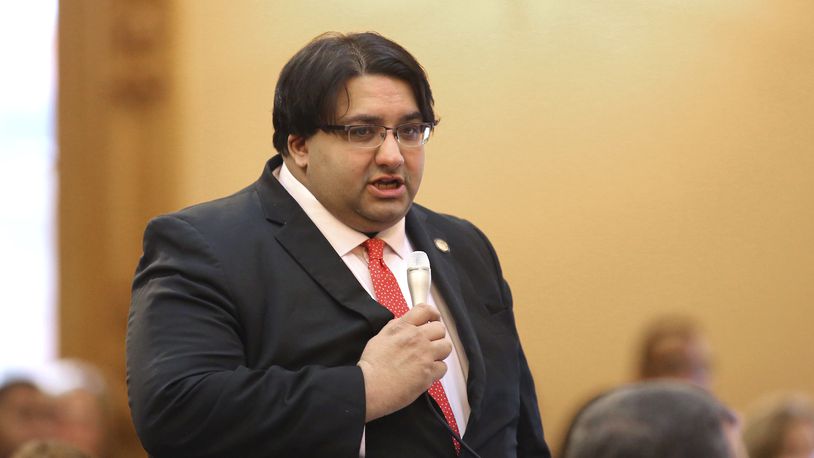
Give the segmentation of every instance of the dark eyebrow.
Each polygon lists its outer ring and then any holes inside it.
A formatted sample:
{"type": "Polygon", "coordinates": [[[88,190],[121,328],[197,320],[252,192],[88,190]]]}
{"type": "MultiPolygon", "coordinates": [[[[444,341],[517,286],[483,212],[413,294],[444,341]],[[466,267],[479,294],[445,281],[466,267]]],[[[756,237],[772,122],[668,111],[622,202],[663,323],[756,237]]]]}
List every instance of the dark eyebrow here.
{"type": "Polygon", "coordinates": [[[415,111],[415,112],[405,115],[401,117],[399,123],[412,122],[418,122],[422,121],[422,115],[419,111],[415,111]]]}
{"type": "MultiPolygon", "coordinates": [[[[341,120],[341,123],[345,125],[357,125],[361,124],[378,125],[383,125],[383,121],[381,117],[363,114],[353,116],[341,120]]],[[[399,119],[398,125],[409,122],[418,122],[422,121],[422,116],[420,112],[416,111],[402,116],[399,119]]]]}
{"type": "Polygon", "coordinates": [[[343,119],[340,122],[346,125],[355,125],[364,124],[377,125],[382,123],[382,119],[378,117],[369,115],[362,114],[343,119]]]}

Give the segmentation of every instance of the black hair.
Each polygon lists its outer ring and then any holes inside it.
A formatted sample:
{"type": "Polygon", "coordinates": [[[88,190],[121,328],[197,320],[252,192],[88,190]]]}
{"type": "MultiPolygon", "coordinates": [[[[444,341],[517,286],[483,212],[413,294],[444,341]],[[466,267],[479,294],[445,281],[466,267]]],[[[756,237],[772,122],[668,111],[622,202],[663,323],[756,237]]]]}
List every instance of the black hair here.
{"type": "Polygon", "coordinates": [[[307,138],[315,134],[319,127],[335,123],[337,99],[349,79],[363,75],[381,75],[396,78],[410,84],[424,122],[434,122],[433,99],[428,80],[422,67],[411,54],[398,44],[376,33],[366,32],[350,34],[328,33],[318,36],[292,57],[282,70],[276,86],[273,113],[273,143],[276,150],[284,156],[288,154],[288,136],[292,134],[307,138]]]}

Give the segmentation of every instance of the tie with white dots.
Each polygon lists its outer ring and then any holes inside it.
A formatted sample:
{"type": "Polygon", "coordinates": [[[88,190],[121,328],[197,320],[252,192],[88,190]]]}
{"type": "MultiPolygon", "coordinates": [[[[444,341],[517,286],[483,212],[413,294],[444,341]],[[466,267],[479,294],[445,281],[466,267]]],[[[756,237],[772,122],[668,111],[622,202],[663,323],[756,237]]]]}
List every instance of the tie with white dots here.
{"type": "MultiPolygon", "coordinates": [[[[370,238],[362,244],[367,249],[369,269],[377,301],[393,313],[396,318],[403,316],[409,309],[395,277],[383,260],[383,250],[384,242],[377,238],[370,238]]],[[[451,428],[459,435],[459,430],[444,389],[439,380],[436,380],[427,391],[441,409],[446,420],[451,428]]],[[[453,438],[453,444],[458,455],[460,454],[460,444],[453,438]]]]}

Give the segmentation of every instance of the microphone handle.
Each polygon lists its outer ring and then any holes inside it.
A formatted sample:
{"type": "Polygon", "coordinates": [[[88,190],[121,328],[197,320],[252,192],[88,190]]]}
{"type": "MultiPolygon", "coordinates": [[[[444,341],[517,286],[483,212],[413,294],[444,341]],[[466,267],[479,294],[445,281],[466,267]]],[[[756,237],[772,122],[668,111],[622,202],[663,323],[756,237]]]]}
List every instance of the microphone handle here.
{"type": "Polygon", "coordinates": [[[420,303],[427,303],[431,279],[431,272],[429,268],[409,268],[407,272],[408,287],[413,305],[414,306],[420,303]]]}

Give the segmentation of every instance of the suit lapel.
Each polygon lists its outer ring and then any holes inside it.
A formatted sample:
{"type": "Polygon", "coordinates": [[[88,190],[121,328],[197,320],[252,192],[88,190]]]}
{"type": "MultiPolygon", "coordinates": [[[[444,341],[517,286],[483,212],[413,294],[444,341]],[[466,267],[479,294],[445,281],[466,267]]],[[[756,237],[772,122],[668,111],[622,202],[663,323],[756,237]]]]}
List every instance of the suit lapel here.
{"type": "Polygon", "coordinates": [[[373,331],[377,332],[394,316],[371,298],[317,227],[281,185],[271,172],[282,164],[282,157],[276,156],[268,162],[263,175],[255,185],[267,219],[270,223],[282,225],[275,235],[277,240],[299,265],[339,303],[361,315],[368,321],[373,331]]]}
{"type": "Polygon", "coordinates": [[[448,236],[427,222],[426,214],[423,209],[414,205],[406,217],[406,231],[415,249],[426,252],[430,261],[432,272],[433,284],[437,287],[448,307],[455,321],[455,325],[469,361],[469,371],[467,381],[467,393],[471,411],[469,424],[481,414],[480,406],[484,392],[485,370],[483,355],[463,297],[459,278],[453,263],[454,247],[443,253],[436,245],[435,240],[447,241],[448,236]]]}

